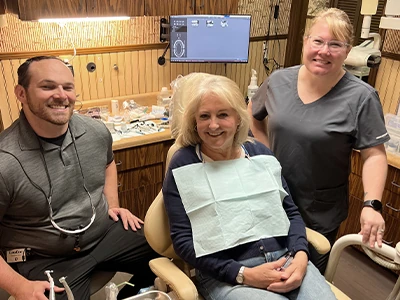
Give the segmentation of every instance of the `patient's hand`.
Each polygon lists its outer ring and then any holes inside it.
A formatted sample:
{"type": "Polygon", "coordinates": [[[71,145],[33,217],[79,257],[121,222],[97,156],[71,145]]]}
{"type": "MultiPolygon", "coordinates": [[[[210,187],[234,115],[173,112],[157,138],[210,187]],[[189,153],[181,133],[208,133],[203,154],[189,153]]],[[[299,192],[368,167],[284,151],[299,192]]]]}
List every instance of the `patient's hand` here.
{"type": "Polygon", "coordinates": [[[141,229],[141,224],[145,223],[139,218],[134,215],[128,210],[124,208],[116,207],[112,208],[109,208],[109,212],[108,210],[109,215],[113,220],[117,222],[119,220],[118,216],[120,216],[122,222],[125,230],[128,230],[130,226],[133,231],[137,231],[137,229],[141,229]]]}
{"type": "Polygon", "coordinates": [[[288,292],[297,288],[301,285],[303,279],[306,273],[308,261],[308,256],[304,251],[300,251],[296,253],[296,254],[290,265],[285,269],[281,273],[280,281],[271,284],[267,289],[274,292],[279,293],[283,293],[288,292]]]}
{"type": "Polygon", "coordinates": [[[254,287],[266,289],[271,284],[275,282],[280,282],[281,280],[282,272],[276,270],[284,264],[286,260],[285,258],[281,258],[280,260],[273,262],[263,264],[252,268],[246,267],[244,271],[244,284],[254,287]]]}

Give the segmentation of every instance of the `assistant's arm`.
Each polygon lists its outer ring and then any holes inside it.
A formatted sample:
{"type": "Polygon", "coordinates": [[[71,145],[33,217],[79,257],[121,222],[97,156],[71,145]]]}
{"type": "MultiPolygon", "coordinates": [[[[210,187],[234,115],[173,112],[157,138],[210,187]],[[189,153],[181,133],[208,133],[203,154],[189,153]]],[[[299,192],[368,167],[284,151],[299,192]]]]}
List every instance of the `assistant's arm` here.
{"type": "Polygon", "coordinates": [[[267,132],[267,128],[265,119],[260,121],[256,119],[253,115],[252,110],[253,105],[252,101],[249,101],[248,108],[248,112],[251,118],[250,127],[252,133],[255,138],[266,146],[269,147],[269,142],[267,132]]]}
{"type": "MultiPolygon", "coordinates": [[[[387,160],[385,149],[383,144],[366,149],[360,150],[363,162],[362,179],[364,190],[364,201],[369,200],[373,200],[375,199],[381,201],[388,169],[387,160]]],[[[363,242],[365,243],[369,242],[370,246],[373,248],[376,240],[380,248],[382,244],[383,232],[380,230],[385,228],[385,223],[381,214],[370,207],[363,207],[360,218],[361,226],[360,234],[363,234],[363,242]]]]}

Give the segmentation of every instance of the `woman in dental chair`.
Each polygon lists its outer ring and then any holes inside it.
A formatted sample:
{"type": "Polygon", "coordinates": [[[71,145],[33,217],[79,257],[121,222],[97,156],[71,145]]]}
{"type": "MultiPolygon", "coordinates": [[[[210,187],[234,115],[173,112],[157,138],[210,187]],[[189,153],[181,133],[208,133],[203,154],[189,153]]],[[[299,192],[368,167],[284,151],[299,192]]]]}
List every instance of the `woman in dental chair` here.
{"type": "Polygon", "coordinates": [[[196,285],[205,299],[253,300],[258,299],[296,299],[303,300],[322,299],[327,300],[336,299],[323,277],[308,259],[308,250],[304,223],[290,195],[285,181],[281,176],[281,167],[271,151],[262,144],[247,137],[250,121],[242,94],[236,83],[226,77],[193,72],[179,80],[174,96],[173,133],[180,148],[171,159],[163,186],[163,196],[169,220],[172,241],[176,253],[189,264],[196,268],[196,285]]]}

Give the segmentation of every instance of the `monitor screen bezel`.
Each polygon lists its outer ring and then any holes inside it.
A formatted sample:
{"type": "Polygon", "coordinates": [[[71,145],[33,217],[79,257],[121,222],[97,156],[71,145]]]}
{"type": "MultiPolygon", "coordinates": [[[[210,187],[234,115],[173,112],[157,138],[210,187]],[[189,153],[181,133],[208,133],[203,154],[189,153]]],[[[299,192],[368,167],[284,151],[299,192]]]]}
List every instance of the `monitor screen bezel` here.
{"type": "Polygon", "coordinates": [[[171,18],[191,18],[202,17],[200,18],[209,17],[217,18],[232,17],[247,17],[249,20],[248,42],[247,47],[247,53],[246,60],[221,59],[221,60],[195,59],[182,59],[176,60],[172,55],[172,46],[170,43],[170,62],[173,63],[237,63],[241,63],[245,64],[249,62],[250,43],[251,27],[251,15],[247,14],[230,14],[226,15],[218,14],[203,14],[199,15],[193,14],[187,14],[183,15],[171,15],[169,19],[170,26],[169,35],[169,41],[171,44],[171,18]]]}

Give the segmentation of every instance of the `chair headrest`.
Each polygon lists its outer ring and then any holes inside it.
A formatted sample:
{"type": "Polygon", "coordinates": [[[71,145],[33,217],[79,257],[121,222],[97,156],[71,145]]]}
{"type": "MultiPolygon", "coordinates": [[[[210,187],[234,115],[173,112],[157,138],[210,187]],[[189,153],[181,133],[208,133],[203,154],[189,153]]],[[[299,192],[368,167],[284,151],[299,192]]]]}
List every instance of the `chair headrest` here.
{"type": "MultiPolygon", "coordinates": [[[[144,230],[146,238],[152,249],[161,255],[167,257],[176,259],[180,259],[176,254],[173,248],[172,241],[170,237],[169,224],[167,215],[164,204],[162,191],[160,191],[149,208],[146,214],[145,219],[145,223],[144,230]]],[[[166,164],[166,170],[173,155],[179,148],[175,143],[170,148],[167,155],[166,164]]]]}

